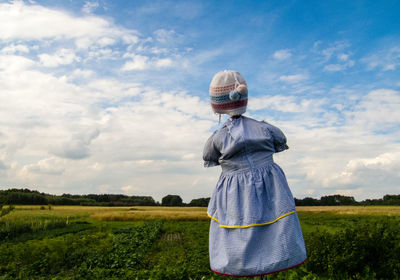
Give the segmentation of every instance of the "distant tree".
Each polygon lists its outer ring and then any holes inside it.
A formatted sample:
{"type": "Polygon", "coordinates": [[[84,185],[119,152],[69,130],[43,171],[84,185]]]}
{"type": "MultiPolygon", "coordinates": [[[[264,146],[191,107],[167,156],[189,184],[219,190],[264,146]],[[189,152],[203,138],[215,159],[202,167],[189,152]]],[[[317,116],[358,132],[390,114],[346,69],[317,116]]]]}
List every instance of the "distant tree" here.
{"type": "Polygon", "coordinates": [[[318,199],[313,198],[309,197],[305,197],[304,199],[299,199],[295,198],[295,205],[298,206],[317,206],[321,204],[320,200],[318,199]]]}
{"type": "Polygon", "coordinates": [[[345,196],[337,194],[338,195],[333,195],[325,196],[321,197],[320,202],[321,200],[321,205],[352,205],[356,204],[354,197],[350,196],[345,196]]]}
{"type": "Polygon", "coordinates": [[[97,194],[79,195],[63,194],[60,196],[43,193],[37,191],[26,189],[10,189],[8,190],[0,190],[0,204],[30,204],[43,205],[47,204],[58,205],[88,205],[111,206],[136,206],[140,205],[147,206],[154,206],[159,204],[150,196],[129,196],[121,194],[97,194]]]}
{"type": "Polygon", "coordinates": [[[168,195],[162,198],[162,206],[182,206],[183,204],[182,198],[178,195],[168,195]]]}
{"type": "Polygon", "coordinates": [[[400,205],[400,195],[388,195],[388,194],[383,197],[383,203],[386,205],[400,205]]]}
{"type": "Polygon", "coordinates": [[[206,207],[208,206],[210,199],[210,197],[206,198],[200,198],[191,200],[191,203],[190,201],[189,206],[206,207]]]}

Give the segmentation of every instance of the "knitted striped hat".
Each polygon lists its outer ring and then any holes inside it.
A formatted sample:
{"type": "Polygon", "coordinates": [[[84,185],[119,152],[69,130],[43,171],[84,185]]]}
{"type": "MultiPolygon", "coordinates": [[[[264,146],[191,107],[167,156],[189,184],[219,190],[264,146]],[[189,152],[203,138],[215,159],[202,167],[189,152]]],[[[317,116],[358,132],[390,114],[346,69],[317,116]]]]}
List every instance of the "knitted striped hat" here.
{"type": "Polygon", "coordinates": [[[214,112],[220,114],[227,114],[231,116],[239,115],[243,114],[246,110],[248,98],[247,86],[246,82],[240,73],[236,71],[230,70],[225,70],[215,74],[211,82],[209,91],[210,95],[211,102],[211,106],[214,112]]]}

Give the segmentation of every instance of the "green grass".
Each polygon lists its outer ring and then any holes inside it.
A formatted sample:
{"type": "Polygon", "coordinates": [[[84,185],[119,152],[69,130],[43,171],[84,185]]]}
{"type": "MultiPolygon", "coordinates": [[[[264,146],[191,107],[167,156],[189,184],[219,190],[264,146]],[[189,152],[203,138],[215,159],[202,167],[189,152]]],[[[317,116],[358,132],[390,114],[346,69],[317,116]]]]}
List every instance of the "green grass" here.
{"type": "MultiPolygon", "coordinates": [[[[208,239],[209,221],[195,218],[197,214],[201,215],[205,208],[192,209],[189,216],[182,215],[188,208],[160,208],[144,207],[140,209],[141,215],[148,213],[150,218],[171,215],[175,212],[184,220],[166,219],[162,221],[126,219],[118,220],[92,219],[94,214],[129,215],[130,207],[109,207],[55,206],[41,210],[39,206],[17,206],[13,211],[0,218],[0,226],[9,223],[8,229],[23,228],[23,231],[14,231],[12,237],[0,241],[0,279],[168,279],[237,279],[214,274],[209,270],[208,251],[208,239]],[[51,221],[62,221],[63,223],[52,225],[51,221]]],[[[386,278],[397,279],[400,268],[397,264],[400,257],[399,208],[355,208],[351,207],[313,208],[307,207],[298,212],[308,251],[308,262],[300,267],[268,276],[267,279],[336,279],[382,279],[386,278]]],[[[7,231],[4,226],[0,231],[7,231]]]]}
{"type": "Polygon", "coordinates": [[[330,233],[334,233],[347,228],[356,227],[360,226],[366,223],[375,223],[380,221],[383,219],[388,219],[390,223],[395,223],[400,224],[400,216],[396,215],[394,216],[380,215],[382,216],[374,215],[367,215],[345,214],[341,214],[326,212],[298,212],[298,214],[303,233],[303,234],[307,234],[316,231],[326,231],[330,233]]]}

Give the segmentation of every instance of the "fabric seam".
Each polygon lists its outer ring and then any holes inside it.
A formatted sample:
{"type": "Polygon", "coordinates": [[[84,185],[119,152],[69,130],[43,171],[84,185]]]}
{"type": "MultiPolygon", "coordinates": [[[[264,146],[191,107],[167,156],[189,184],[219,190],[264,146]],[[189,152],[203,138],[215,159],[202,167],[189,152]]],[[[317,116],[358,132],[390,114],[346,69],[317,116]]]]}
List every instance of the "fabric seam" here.
{"type": "MultiPolygon", "coordinates": [[[[233,226],[219,225],[219,227],[226,228],[246,228],[258,226],[262,226],[272,224],[283,218],[287,216],[295,213],[297,211],[293,211],[289,212],[280,216],[274,220],[269,222],[254,224],[252,224],[244,226],[233,226]]],[[[214,217],[213,217],[207,212],[208,217],[214,220],[218,223],[220,223],[219,220],[214,217]]]]}

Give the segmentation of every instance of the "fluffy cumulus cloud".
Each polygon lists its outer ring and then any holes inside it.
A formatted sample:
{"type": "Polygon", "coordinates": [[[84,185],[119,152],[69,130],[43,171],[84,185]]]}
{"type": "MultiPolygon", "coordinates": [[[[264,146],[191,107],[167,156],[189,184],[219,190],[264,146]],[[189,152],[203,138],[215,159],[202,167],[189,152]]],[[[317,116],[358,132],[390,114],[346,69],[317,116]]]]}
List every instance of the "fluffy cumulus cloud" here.
{"type": "Polygon", "coordinates": [[[352,111],[346,114],[339,127],[334,121],[329,125],[330,114],[322,115],[315,113],[314,116],[322,119],[323,126],[309,128],[309,122],[298,118],[305,114],[299,114],[290,121],[282,121],[282,127],[287,132],[288,137],[294,148],[293,154],[289,153],[282,157],[284,164],[288,166],[292,173],[293,178],[292,183],[296,186],[302,186],[303,191],[311,185],[318,186],[318,189],[313,189],[313,195],[325,193],[353,193],[356,197],[363,198],[373,197],[376,192],[377,188],[384,193],[392,191],[398,188],[399,176],[399,155],[400,147],[398,143],[399,135],[399,118],[398,113],[400,106],[399,100],[400,92],[382,89],[383,90],[374,90],[360,97],[352,111]]]}
{"type": "Polygon", "coordinates": [[[27,68],[18,67],[18,76],[23,78],[25,84],[19,84],[9,79],[13,75],[0,72],[0,83],[6,87],[5,94],[0,95],[2,107],[0,115],[3,121],[1,125],[7,143],[0,148],[6,156],[2,166],[14,166],[7,170],[7,177],[3,177],[1,184],[12,181],[16,184],[29,184],[33,182],[52,192],[66,191],[66,185],[71,192],[99,192],[98,186],[108,185],[108,191],[117,192],[125,185],[135,185],[132,189],[121,189],[132,194],[151,194],[159,199],[161,194],[166,194],[170,189],[165,187],[164,178],[174,178],[168,185],[177,191],[183,184],[192,185],[193,178],[188,175],[198,170],[202,170],[200,161],[202,144],[207,137],[212,118],[207,103],[184,92],[165,92],[138,84],[125,84],[104,80],[79,86],[72,84],[66,78],[60,78],[27,68]],[[53,185],[56,175],[61,184],[53,185]],[[186,179],[179,180],[179,174],[186,179]],[[12,95],[15,102],[8,97],[12,95]],[[152,186],[149,193],[148,184],[152,186]]]}
{"type": "MultiPolygon", "coordinates": [[[[2,38],[0,52],[0,82],[2,89],[0,96],[1,157],[0,168],[2,174],[1,187],[25,185],[38,186],[43,190],[53,193],[71,192],[80,193],[108,191],[135,194],[152,195],[157,199],[173,190],[190,200],[190,191],[206,180],[201,178],[204,171],[200,162],[203,143],[208,136],[213,117],[206,102],[182,90],[174,91],[161,90],[139,82],[125,82],[112,77],[99,77],[98,70],[87,63],[91,56],[105,56],[109,47],[119,41],[126,49],[126,53],[108,52],[108,59],[121,61],[113,66],[117,70],[143,70],[160,69],[172,66],[172,59],[163,53],[163,57],[151,56],[151,51],[158,47],[149,45],[152,40],[139,39],[137,31],[125,29],[99,17],[91,16],[78,17],[64,11],[51,9],[34,4],[29,5],[19,1],[0,5],[0,33],[2,38]]],[[[154,33],[156,41],[163,43],[174,35],[172,31],[158,30],[154,33]]],[[[97,3],[87,2],[82,9],[88,14],[98,7],[97,3]]]]}
{"type": "Polygon", "coordinates": [[[55,67],[59,65],[71,64],[75,61],[79,61],[81,59],[80,58],[76,56],[73,50],[63,48],[59,50],[54,54],[48,55],[50,54],[40,54],[39,57],[40,61],[44,66],[49,67],[55,67]]]}
{"type": "Polygon", "coordinates": [[[1,53],[7,53],[11,54],[16,53],[27,53],[29,52],[29,48],[26,46],[21,44],[17,44],[17,45],[12,44],[7,46],[2,49],[1,48],[1,53]]]}
{"type": "MultiPolygon", "coordinates": [[[[88,17],[78,17],[70,14],[63,11],[51,9],[37,5],[27,5],[20,1],[16,1],[11,3],[3,3],[0,7],[0,37],[4,40],[36,40],[53,38],[55,39],[88,38],[92,40],[105,36],[117,37],[122,35],[127,31],[116,27],[106,20],[98,17],[86,16],[88,17]]],[[[131,33],[136,35],[136,32],[131,33]]]]}

